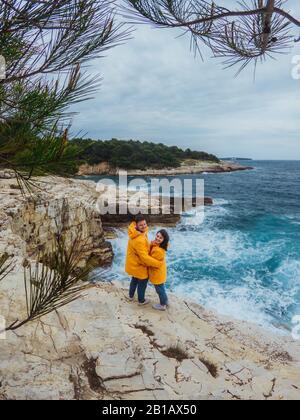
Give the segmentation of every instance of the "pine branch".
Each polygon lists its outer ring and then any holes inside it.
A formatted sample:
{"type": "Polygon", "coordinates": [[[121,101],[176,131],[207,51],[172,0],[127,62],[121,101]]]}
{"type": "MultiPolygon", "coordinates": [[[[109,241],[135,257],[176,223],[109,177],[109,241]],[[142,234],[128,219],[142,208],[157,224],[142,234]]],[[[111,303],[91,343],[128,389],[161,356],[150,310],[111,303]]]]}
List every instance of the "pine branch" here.
{"type": "Polygon", "coordinates": [[[123,14],[134,22],[143,23],[150,23],[160,27],[182,29],[185,33],[189,33],[191,37],[191,43],[195,52],[201,53],[201,45],[207,46],[213,53],[214,57],[224,57],[226,66],[240,65],[240,71],[250,63],[257,65],[258,61],[263,61],[269,57],[273,57],[277,54],[287,53],[294,44],[294,37],[291,33],[292,25],[300,28],[300,21],[288,12],[284,10],[285,0],[245,0],[237,2],[238,6],[237,10],[225,8],[212,1],[198,0],[161,0],[157,1],[139,0],[124,0],[125,6],[122,7],[123,14]]]}
{"type": "Polygon", "coordinates": [[[0,282],[9,275],[12,271],[14,267],[14,264],[10,257],[7,253],[3,253],[5,254],[0,255],[0,282]]]}
{"type": "Polygon", "coordinates": [[[13,331],[18,329],[30,322],[34,321],[56,310],[73,302],[81,297],[83,292],[92,286],[87,280],[93,267],[88,265],[83,269],[79,269],[78,266],[88,248],[82,243],[80,235],[73,242],[71,246],[67,246],[63,235],[59,234],[55,237],[54,244],[53,253],[49,255],[44,255],[40,253],[37,257],[37,261],[33,266],[27,261],[24,262],[24,283],[27,313],[27,317],[21,321],[17,320],[7,327],[5,331],[13,331]]]}
{"type": "Polygon", "coordinates": [[[14,171],[22,192],[33,192],[34,188],[32,177],[36,175],[45,175],[55,173],[61,175],[73,174],[78,158],[75,148],[68,145],[67,134],[74,113],[69,111],[70,105],[91,99],[100,86],[101,77],[90,77],[80,69],[87,66],[89,60],[102,56],[107,50],[120,44],[129,38],[130,28],[123,23],[115,22],[115,0],[57,0],[53,2],[25,0],[5,0],[0,3],[0,53],[4,56],[6,63],[6,78],[0,81],[0,167],[8,168],[14,171]]]}

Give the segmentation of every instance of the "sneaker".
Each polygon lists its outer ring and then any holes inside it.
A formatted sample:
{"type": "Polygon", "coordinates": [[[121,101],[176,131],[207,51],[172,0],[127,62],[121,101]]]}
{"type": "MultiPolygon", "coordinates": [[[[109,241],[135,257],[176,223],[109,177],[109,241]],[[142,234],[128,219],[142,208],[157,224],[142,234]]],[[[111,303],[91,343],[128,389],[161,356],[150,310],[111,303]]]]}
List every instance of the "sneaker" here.
{"type": "Polygon", "coordinates": [[[128,296],[127,299],[129,302],[133,302],[134,301],[134,297],[132,298],[128,296]]]}
{"type": "Polygon", "coordinates": [[[139,305],[140,306],[144,306],[149,304],[150,302],[150,300],[148,299],[144,299],[146,300],[142,303],[139,302],[138,306],[139,305]]]}
{"type": "Polygon", "coordinates": [[[155,304],[154,306],[153,304],[153,309],[160,311],[166,311],[167,307],[167,305],[165,305],[155,304]]]}

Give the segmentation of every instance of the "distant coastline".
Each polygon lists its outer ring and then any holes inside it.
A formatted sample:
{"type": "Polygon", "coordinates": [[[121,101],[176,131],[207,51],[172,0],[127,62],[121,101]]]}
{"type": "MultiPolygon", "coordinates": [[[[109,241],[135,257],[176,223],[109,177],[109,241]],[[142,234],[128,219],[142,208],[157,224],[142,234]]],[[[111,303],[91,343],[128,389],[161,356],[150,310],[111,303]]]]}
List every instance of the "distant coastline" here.
{"type": "Polygon", "coordinates": [[[222,158],[222,160],[227,161],[253,161],[253,159],[252,158],[238,157],[230,157],[225,158],[222,158]]]}
{"type": "MultiPolygon", "coordinates": [[[[127,170],[127,174],[130,176],[164,176],[183,175],[207,173],[223,173],[250,170],[254,167],[242,165],[236,162],[228,161],[213,162],[194,160],[187,160],[182,162],[181,167],[169,168],[168,167],[161,169],[148,168],[144,170],[127,170]]],[[[123,169],[113,167],[107,162],[103,162],[95,165],[84,164],[80,166],[78,173],[79,176],[101,175],[115,176],[125,170],[123,169]]]]}
{"type": "Polygon", "coordinates": [[[243,165],[238,162],[238,159],[242,159],[249,160],[244,158],[232,158],[220,160],[217,156],[203,151],[194,151],[188,148],[184,150],[176,146],[168,146],[161,143],[145,142],[130,140],[123,140],[113,139],[104,141],[100,140],[84,139],[74,139],[71,144],[80,151],[81,162],[76,175],[83,176],[115,176],[122,172],[126,171],[129,176],[170,176],[209,173],[219,173],[240,171],[253,169],[252,167],[243,165]]]}

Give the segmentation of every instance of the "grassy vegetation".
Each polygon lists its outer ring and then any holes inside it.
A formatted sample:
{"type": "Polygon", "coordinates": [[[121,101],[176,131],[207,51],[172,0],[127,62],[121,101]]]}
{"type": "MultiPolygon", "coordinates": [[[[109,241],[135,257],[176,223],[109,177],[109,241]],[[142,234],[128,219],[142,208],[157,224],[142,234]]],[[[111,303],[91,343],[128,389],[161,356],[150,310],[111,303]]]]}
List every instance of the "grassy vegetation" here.
{"type": "Polygon", "coordinates": [[[171,346],[169,347],[165,350],[161,350],[161,353],[167,357],[173,359],[177,360],[179,362],[183,362],[181,361],[189,359],[189,356],[187,352],[182,348],[178,345],[174,346],[171,346]]]}

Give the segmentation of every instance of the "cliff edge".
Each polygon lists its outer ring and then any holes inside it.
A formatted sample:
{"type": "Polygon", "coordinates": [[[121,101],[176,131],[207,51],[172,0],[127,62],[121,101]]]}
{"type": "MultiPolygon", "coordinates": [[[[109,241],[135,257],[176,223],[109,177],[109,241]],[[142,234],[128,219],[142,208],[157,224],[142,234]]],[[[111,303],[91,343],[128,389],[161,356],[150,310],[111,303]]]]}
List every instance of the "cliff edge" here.
{"type": "MultiPolygon", "coordinates": [[[[193,174],[212,173],[223,173],[240,171],[251,170],[254,168],[252,167],[242,165],[236,162],[220,161],[219,163],[206,161],[190,160],[186,160],[182,162],[180,167],[176,168],[168,168],[160,169],[146,168],[143,170],[126,170],[128,176],[169,176],[193,174]]],[[[117,176],[120,172],[124,172],[124,170],[111,167],[108,162],[103,162],[95,165],[84,164],[80,166],[78,173],[79,176],[103,175],[112,176],[117,176]]]]}
{"type": "MultiPolygon", "coordinates": [[[[208,399],[229,400],[250,399],[263,400],[300,399],[300,344],[287,338],[275,337],[250,324],[223,318],[215,315],[194,303],[182,300],[171,294],[171,306],[167,313],[158,313],[149,306],[142,308],[126,300],[127,286],[102,283],[93,287],[79,300],[13,333],[7,334],[6,340],[1,340],[0,364],[1,380],[0,399],[188,399],[193,400],[208,399]]],[[[24,301],[20,275],[16,274],[6,280],[1,287],[0,300],[1,310],[10,313],[23,307],[24,301]]],[[[150,295],[153,302],[157,299],[153,291],[150,295]]]]}

